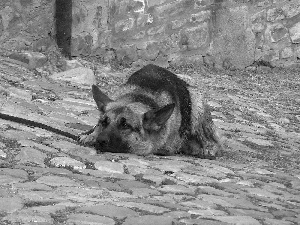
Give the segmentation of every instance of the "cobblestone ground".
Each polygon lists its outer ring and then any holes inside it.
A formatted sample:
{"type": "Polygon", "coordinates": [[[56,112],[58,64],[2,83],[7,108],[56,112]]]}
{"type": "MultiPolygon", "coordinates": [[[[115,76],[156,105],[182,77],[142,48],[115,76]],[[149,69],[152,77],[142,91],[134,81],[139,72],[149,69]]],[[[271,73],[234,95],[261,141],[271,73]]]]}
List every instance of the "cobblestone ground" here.
{"type": "MultiPolygon", "coordinates": [[[[206,72],[199,80],[208,86],[208,96],[215,123],[224,135],[226,153],[216,160],[206,160],[182,156],[161,157],[157,156],[142,157],[126,154],[112,154],[108,153],[96,155],[94,149],[77,145],[74,141],[41,129],[28,127],[16,123],[0,120],[0,224],[58,224],[159,225],[178,225],[193,224],[216,225],[234,224],[243,225],[285,225],[300,224],[300,171],[299,166],[300,128],[299,124],[300,90],[299,74],[295,71],[281,71],[253,74],[244,72],[228,75],[217,72],[213,74],[206,72]]],[[[75,134],[86,130],[96,122],[98,113],[88,91],[62,82],[52,81],[9,62],[3,61],[0,64],[0,109],[2,113],[7,113],[42,122],[75,134]]],[[[105,87],[111,81],[107,78],[99,78],[101,86],[105,87]]]]}

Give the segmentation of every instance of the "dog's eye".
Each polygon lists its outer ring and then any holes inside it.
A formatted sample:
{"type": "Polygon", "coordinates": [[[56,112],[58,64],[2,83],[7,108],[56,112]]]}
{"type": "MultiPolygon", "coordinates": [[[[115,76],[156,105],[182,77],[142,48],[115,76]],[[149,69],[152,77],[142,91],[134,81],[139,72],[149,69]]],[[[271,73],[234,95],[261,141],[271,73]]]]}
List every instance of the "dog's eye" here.
{"type": "Polygon", "coordinates": [[[132,129],[132,126],[131,125],[127,123],[126,118],[122,117],[119,122],[119,125],[121,129],[132,129]]]}
{"type": "Polygon", "coordinates": [[[107,127],[108,126],[110,122],[110,118],[109,117],[105,117],[101,122],[102,127],[107,127]]]}

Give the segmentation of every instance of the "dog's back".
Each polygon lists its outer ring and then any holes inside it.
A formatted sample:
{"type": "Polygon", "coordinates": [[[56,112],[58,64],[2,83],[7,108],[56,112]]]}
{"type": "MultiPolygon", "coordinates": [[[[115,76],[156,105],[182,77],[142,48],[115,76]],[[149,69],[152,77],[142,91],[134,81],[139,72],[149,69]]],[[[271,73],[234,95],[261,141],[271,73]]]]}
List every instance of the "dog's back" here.
{"type": "MultiPolygon", "coordinates": [[[[160,99],[158,95],[168,98],[168,96],[164,93],[168,93],[180,111],[181,119],[179,132],[181,137],[187,135],[191,130],[191,116],[192,108],[191,97],[188,88],[189,85],[184,81],[168,70],[158,66],[151,64],[149,64],[137,71],[130,76],[127,82],[128,85],[134,85],[139,86],[141,90],[143,90],[144,94],[148,96],[148,92],[154,94],[158,101],[160,99]]],[[[170,103],[168,99],[162,99],[161,105],[170,103]]]]}

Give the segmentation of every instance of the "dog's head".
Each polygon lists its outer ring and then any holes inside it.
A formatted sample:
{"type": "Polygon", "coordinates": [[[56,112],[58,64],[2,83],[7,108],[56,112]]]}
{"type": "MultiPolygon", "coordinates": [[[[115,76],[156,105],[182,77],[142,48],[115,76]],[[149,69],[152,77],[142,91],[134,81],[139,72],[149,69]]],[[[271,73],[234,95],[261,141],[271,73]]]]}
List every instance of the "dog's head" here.
{"type": "Polygon", "coordinates": [[[100,128],[97,134],[95,145],[96,149],[102,152],[107,151],[112,152],[135,153],[133,154],[146,155],[154,152],[152,150],[157,148],[157,144],[153,140],[153,136],[159,136],[159,131],[163,128],[173,112],[175,105],[174,103],[152,109],[146,104],[139,102],[132,102],[124,100],[113,101],[98,88],[97,86],[93,85],[92,90],[94,99],[97,105],[101,115],[97,126],[100,128]]]}

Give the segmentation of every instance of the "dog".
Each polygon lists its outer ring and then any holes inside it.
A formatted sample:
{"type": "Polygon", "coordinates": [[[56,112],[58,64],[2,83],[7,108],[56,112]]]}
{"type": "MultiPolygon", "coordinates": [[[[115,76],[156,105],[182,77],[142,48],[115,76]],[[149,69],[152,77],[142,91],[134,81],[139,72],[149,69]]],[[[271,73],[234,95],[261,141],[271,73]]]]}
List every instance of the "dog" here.
{"type": "Polygon", "coordinates": [[[201,158],[213,159],[221,153],[223,149],[222,145],[220,141],[220,137],[212,120],[210,111],[200,90],[195,87],[191,86],[173,73],[164,68],[152,64],[148,64],[131,75],[126,83],[120,87],[117,93],[113,94],[113,99],[104,94],[96,85],[92,85],[92,91],[93,97],[100,112],[100,119],[93,129],[80,135],[78,140],[81,144],[95,147],[98,152],[130,153],[145,156],[150,154],[165,155],[172,155],[176,153],[180,153],[201,158]]]}

